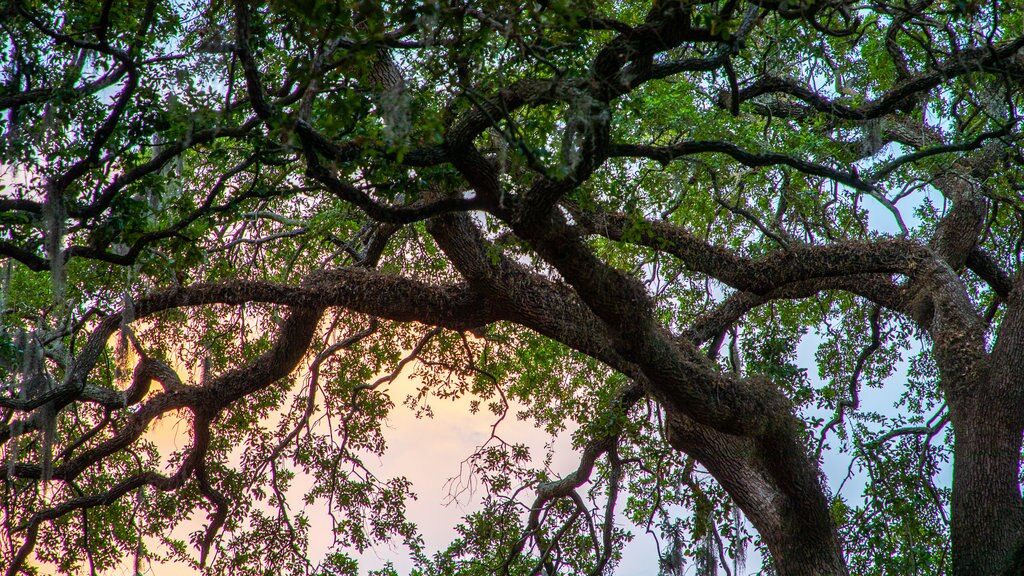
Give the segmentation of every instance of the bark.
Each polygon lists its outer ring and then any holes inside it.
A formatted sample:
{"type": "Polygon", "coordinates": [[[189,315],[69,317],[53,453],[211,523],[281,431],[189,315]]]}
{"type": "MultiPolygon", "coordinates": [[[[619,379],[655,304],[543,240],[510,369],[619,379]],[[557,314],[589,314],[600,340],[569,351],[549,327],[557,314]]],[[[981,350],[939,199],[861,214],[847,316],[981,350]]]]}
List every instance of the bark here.
{"type": "Polygon", "coordinates": [[[781,576],[805,576],[843,575],[848,574],[838,537],[818,475],[817,465],[808,458],[801,442],[795,437],[783,435],[775,438],[756,440],[725,434],[699,424],[677,412],[669,412],[667,429],[669,441],[673,447],[696,458],[727,491],[755,527],[769,549],[776,572],[781,576]]]}
{"type": "Polygon", "coordinates": [[[987,399],[968,408],[953,410],[955,460],[950,526],[954,576],[1009,575],[1019,549],[1024,543],[1024,506],[1018,481],[1022,429],[999,414],[998,397],[987,399]]]}
{"type": "Polygon", "coordinates": [[[951,518],[953,565],[955,575],[1023,574],[1021,559],[1024,548],[1024,503],[1019,484],[1020,456],[1024,428],[1024,279],[1019,279],[1007,303],[1007,310],[992,352],[990,374],[968,395],[953,405],[952,416],[955,433],[955,458],[951,518]]]}
{"type": "Polygon", "coordinates": [[[1024,374],[1020,282],[1012,294],[991,355],[985,351],[985,326],[957,272],[969,265],[983,270],[982,276],[1005,286],[1006,281],[992,262],[984,262],[976,248],[989,207],[976,181],[990,175],[998,148],[989,147],[952,166],[937,176],[933,183],[954,205],[939,224],[930,244],[937,254],[934,261],[924,263],[908,287],[917,293],[912,297],[915,320],[931,334],[934,354],[954,431],[954,462],[950,525],[953,574],[958,576],[1021,573],[1014,565],[1024,542],[1024,509],[1019,482],[1021,441],[1024,424],[1021,379],[1024,374]]]}

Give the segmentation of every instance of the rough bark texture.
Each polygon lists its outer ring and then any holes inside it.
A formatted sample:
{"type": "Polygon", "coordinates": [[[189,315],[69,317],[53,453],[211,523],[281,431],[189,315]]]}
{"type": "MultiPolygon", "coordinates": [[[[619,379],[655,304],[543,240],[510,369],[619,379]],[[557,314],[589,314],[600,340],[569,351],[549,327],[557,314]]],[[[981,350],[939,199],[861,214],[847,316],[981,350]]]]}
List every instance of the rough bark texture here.
{"type": "Polygon", "coordinates": [[[953,489],[951,527],[954,570],[956,574],[1021,574],[1021,551],[1024,546],[1024,508],[1019,479],[1024,416],[1021,381],[1024,376],[1024,344],[1022,326],[1022,283],[1019,279],[1009,299],[1006,315],[982,380],[971,383],[971,389],[955,396],[952,413],[955,433],[953,489]]]}
{"type": "Polygon", "coordinates": [[[735,500],[764,539],[772,554],[771,560],[778,574],[790,575],[844,575],[848,573],[831,516],[818,475],[817,465],[808,459],[801,444],[785,438],[759,441],[724,434],[699,425],[686,417],[670,414],[668,421],[668,438],[674,447],[694,457],[709,470],[735,500]]]}

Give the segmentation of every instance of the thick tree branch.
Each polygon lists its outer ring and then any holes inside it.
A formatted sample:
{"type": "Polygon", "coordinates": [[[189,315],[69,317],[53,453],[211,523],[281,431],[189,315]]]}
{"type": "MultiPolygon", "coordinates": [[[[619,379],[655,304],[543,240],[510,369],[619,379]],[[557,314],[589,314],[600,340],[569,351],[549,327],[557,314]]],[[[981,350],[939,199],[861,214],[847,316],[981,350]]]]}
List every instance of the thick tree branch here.
{"type": "Polygon", "coordinates": [[[985,250],[979,247],[974,247],[968,255],[965,263],[968,268],[984,281],[1002,298],[1007,299],[1013,289],[1013,284],[1011,278],[985,250]]]}
{"type": "Polygon", "coordinates": [[[779,251],[757,259],[736,255],[733,251],[712,245],[675,225],[659,221],[637,220],[623,214],[590,214],[574,211],[578,233],[600,235],[614,240],[632,243],[675,256],[691,270],[706,274],[738,290],[764,294],[793,282],[823,278],[870,274],[906,274],[929,256],[926,249],[911,240],[888,239],[871,242],[851,241],[822,246],[793,246],[787,251],[779,251]]]}

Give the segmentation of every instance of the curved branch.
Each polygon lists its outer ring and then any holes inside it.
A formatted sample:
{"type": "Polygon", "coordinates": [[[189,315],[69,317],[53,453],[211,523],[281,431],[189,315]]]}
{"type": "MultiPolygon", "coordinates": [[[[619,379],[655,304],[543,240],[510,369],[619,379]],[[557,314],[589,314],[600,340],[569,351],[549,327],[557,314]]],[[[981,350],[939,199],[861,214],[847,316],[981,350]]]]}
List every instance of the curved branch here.
{"type": "Polygon", "coordinates": [[[531,508],[527,523],[527,529],[511,550],[502,565],[500,572],[506,575],[511,566],[521,555],[530,536],[536,536],[540,528],[540,516],[546,504],[550,501],[570,496],[579,487],[588,482],[597,459],[613,448],[618,439],[614,436],[605,436],[593,440],[586,446],[581,456],[577,469],[558,480],[540,484],[537,488],[537,496],[531,508]]]}
{"type": "Polygon", "coordinates": [[[869,182],[878,182],[903,165],[937,155],[958,152],[966,152],[980,149],[988,140],[1001,138],[1010,134],[1013,127],[1018,123],[1019,119],[1015,119],[999,129],[982,133],[970,141],[954,144],[934,146],[899,157],[872,172],[869,178],[869,182]]]}
{"type": "Polygon", "coordinates": [[[145,176],[161,169],[171,160],[185,151],[221,138],[242,138],[253,130],[260,122],[258,118],[252,118],[237,126],[229,127],[217,127],[190,133],[186,138],[173,142],[161,144],[160,149],[150,160],[119,175],[100,193],[96,201],[86,206],[68,206],[68,214],[79,219],[91,218],[99,215],[105,211],[118,193],[131,184],[140,180],[145,176]]]}
{"type": "Polygon", "coordinates": [[[582,235],[600,235],[616,241],[627,242],[676,256],[690,270],[706,274],[738,290],[764,294],[794,282],[822,278],[869,274],[908,273],[929,256],[927,249],[908,239],[884,239],[870,242],[853,241],[822,246],[791,246],[788,251],[778,251],[757,259],[740,256],[729,250],[709,244],[677,226],[661,221],[639,220],[620,213],[589,214],[574,210],[573,216],[577,221],[576,231],[582,235]]]}
{"type": "Polygon", "coordinates": [[[1013,282],[1009,275],[999,265],[988,252],[979,247],[974,247],[968,255],[966,261],[966,266],[992,288],[994,292],[1004,300],[1008,298],[1013,288],[1013,282]]]}
{"type": "Polygon", "coordinates": [[[369,325],[364,329],[357,332],[328,347],[317,355],[310,364],[309,371],[309,382],[306,405],[303,413],[299,420],[289,433],[283,438],[257,468],[253,476],[260,476],[266,465],[276,460],[284,450],[299,434],[303,426],[307,425],[316,407],[316,393],[319,386],[320,367],[325,361],[339,351],[349,348],[371,335],[377,330],[376,318],[371,318],[369,325]]]}
{"type": "Polygon", "coordinates": [[[789,166],[800,172],[833,180],[859,190],[867,192],[876,189],[873,185],[861,179],[856,172],[843,172],[785,154],[773,152],[765,153],[755,153],[747,151],[732,143],[721,141],[687,141],[668,146],[656,146],[633,144],[614,144],[610,146],[609,157],[641,157],[651,159],[665,165],[678,158],[701,153],[725,153],[746,166],[755,167],[784,165],[789,166]]]}
{"type": "Polygon", "coordinates": [[[183,485],[187,476],[195,465],[195,460],[191,455],[175,474],[169,477],[153,472],[146,472],[135,475],[120,482],[105,492],[73,498],[34,514],[24,525],[16,528],[15,532],[26,531],[25,540],[6,571],[4,576],[16,576],[20,570],[28,556],[34,549],[39,528],[43,522],[59,518],[77,510],[87,509],[110,504],[130,492],[140,487],[148,485],[163,491],[175,490],[183,485]]]}
{"type": "Polygon", "coordinates": [[[850,120],[867,120],[884,116],[898,110],[909,99],[928,91],[953,78],[972,72],[991,69],[994,65],[1011,58],[1024,46],[1024,36],[995,47],[990,46],[960,50],[952,60],[941,64],[930,70],[900,81],[889,91],[876,100],[854,107],[830,99],[792,79],[770,76],[764,76],[739,91],[739,101],[746,101],[763,94],[784,93],[802,100],[819,112],[835,117],[850,120]]]}
{"type": "Polygon", "coordinates": [[[907,313],[909,304],[904,293],[891,279],[879,274],[867,274],[825,278],[795,282],[763,294],[740,291],[732,294],[710,311],[698,318],[685,330],[681,332],[679,338],[687,339],[694,345],[699,345],[722,335],[729,327],[734,325],[745,315],[756,308],[774,300],[800,299],[811,297],[823,291],[840,290],[854,294],[899,313],[907,313]]]}
{"type": "Polygon", "coordinates": [[[423,220],[430,217],[451,212],[463,212],[483,208],[485,203],[479,198],[444,198],[420,206],[396,207],[380,204],[354,186],[336,177],[321,164],[307,136],[303,136],[303,122],[298,122],[297,127],[306,149],[305,154],[307,165],[306,175],[320,183],[331,193],[343,200],[353,204],[362,210],[370,217],[379,222],[397,224],[406,224],[423,220]]]}
{"type": "Polygon", "coordinates": [[[855,412],[860,406],[859,393],[860,384],[859,379],[864,367],[871,355],[879,349],[881,342],[880,323],[879,325],[881,307],[876,305],[870,317],[871,341],[861,351],[856,360],[854,370],[850,378],[849,387],[850,399],[843,399],[838,402],[836,414],[822,429],[819,436],[815,453],[815,458],[820,460],[825,440],[828,433],[836,426],[842,423],[847,409],[855,412]]]}
{"type": "MultiPolygon", "coordinates": [[[[207,473],[205,460],[200,456],[195,467],[194,476],[198,485],[200,493],[210,502],[214,505],[214,511],[210,518],[210,523],[201,541],[200,566],[204,568],[208,557],[210,548],[218,532],[225,522],[227,518],[229,503],[226,497],[218,490],[211,485],[207,473]]],[[[210,439],[209,420],[198,421],[194,426],[195,446],[201,446],[201,453],[205,453],[210,439]]]]}

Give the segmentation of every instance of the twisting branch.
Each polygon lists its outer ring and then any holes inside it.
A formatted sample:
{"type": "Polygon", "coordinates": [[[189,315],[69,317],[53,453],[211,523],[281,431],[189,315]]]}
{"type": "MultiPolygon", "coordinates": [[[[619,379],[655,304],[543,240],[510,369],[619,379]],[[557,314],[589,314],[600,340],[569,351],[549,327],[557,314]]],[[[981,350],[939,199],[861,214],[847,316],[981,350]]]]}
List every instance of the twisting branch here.
{"type": "Polygon", "coordinates": [[[933,156],[950,153],[971,151],[980,149],[988,140],[1001,138],[1010,134],[1014,126],[1018,123],[1020,119],[1014,119],[997,130],[984,132],[973,139],[969,141],[957,144],[939,145],[920,150],[897,158],[873,171],[868,178],[868,182],[875,183],[879,182],[901,166],[933,156]]]}
{"type": "Polygon", "coordinates": [[[842,399],[838,402],[836,414],[821,430],[815,451],[815,459],[820,460],[824,443],[828,433],[843,421],[846,411],[855,412],[860,406],[859,391],[859,379],[865,366],[871,355],[879,349],[881,342],[880,322],[881,306],[876,304],[872,310],[869,321],[871,332],[869,344],[862,349],[856,360],[849,384],[849,398],[842,399]]]}
{"type": "Polygon", "coordinates": [[[242,66],[251,105],[258,116],[264,121],[270,121],[276,114],[275,107],[269,102],[267,93],[259,74],[258,66],[254,58],[251,45],[252,39],[252,30],[251,15],[247,1],[237,0],[234,4],[236,37],[234,45],[234,52],[242,66]]]}
{"type": "Polygon", "coordinates": [[[111,409],[105,409],[103,418],[98,423],[83,434],[77,439],[58,454],[54,459],[55,462],[64,461],[79,448],[91,439],[110,423],[113,412],[111,409]]]}
{"type": "MultiPolygon", "coordinates": [[[[35,26],[39,31],[60,43],[98,52],[112,57],[125,69],[126,83],[114,101],[106,118],[98,125],[89,142],[87,152],[60,175],[49,180],[49,185],[54,193],[61,194],[76,180],[97,164],[103,148],[113,135],[134,95],[140,81],[140,73],[138,65],[127,52],[113,47],[102,38],[98,43],[82,41],[52,29],[32,14],[23,5],[16,5],[14,9],[35,26]]],[[[150,23],[144,19],[142,25],[147,28],[150,23]]],[[[139,31],[140,36],[146,32],[144,28],[139,31]]]]}
{"type": "MultiPolygon", "coordinates": [[[[622,474],[623,462],[618,458],[617,450],[618,436],[611,434],[591,439],[583,449],[576,469],[559,479],[537,485],[536,497],[530,509],[526,529],[503,562],[500,573],[507,574],[509,569],[521,555],[529,539],[537,536],[541,527],[541,515],[547,504],[556,500],[568,497],[577,502],[577,513],[584,513],[585,509],[576,490],[588,482],[598,458],[607,453],[611,470],[608,501],[606,506],[602,534],[602,544],[598,558],[598,568],[592,573],[599,574],[603,566],[607,564],[611,550],[611,531],[614,526],[614,510],[622,474]]],[[[617,391],[616,396],[611,409],[625,413],[644,396],[643,386],[632,382],[617,391]]],[[[585,512],[589,523],[589,512],[585,512]]]]}
{"type": "Polygon", "coordinates": [[[380,222],[396,224],[406,224],[419,221],[445,213],[460,212],[483,208],[485,204],[482,199],[476,197],[468,198],[446,198],[420,205],[396,207],[383,205],[375,201],[367,194],[350,184],[338,178],[322,165],[308,137],[302,121],[297,123],[298,134],[303,141],[307,166],[307,175],[324,186],[328,191],[339,198],[360,208],[370,217],[380,222]]]}
{"type": "Polygon", "coordinates": [[[536,498],[530,509],[527,524],[527,528],[520,540],[515,544],[503,563],[499,573],[507,575],[510,567],[518,560],[530,538],[537,535],[541,527],[541,513],[548,502],[561,498],[567,497],[579,487],[588,482],[597,459],[612,448],[619,438],[612,436],[605,436],[591,441],[585,448],[581,456],[577,469],[558,480],[538,485],[536,498]]]}
{"type": "Polygon", "coordinates": [[[152,471],[139,473],[121,481],[107,491],[73,498],[38,512],[22,525],[14,528],[14,532],[25,532],[25,540],[6,571],[5,576],[14,576],[18,574],[24,562],[35,547],[38,530],[43,522],[56,519],[75,511],[107,505],[138,488],[145,486],[152,486],[162,491],[172,491],[181,487],[197,464],[199,457],[194,446],[185,461],[173,476],[165,476],[152,471]]]}
{"type": "Polygon", "coordinates": [[[740,101],[746,101],[763,94],[784,93],[802,100],[821,113],[839,118],[851,120],[867,120],[881,117],[896,111],[909,100],[927,92],[952,78],[980,70],[988,69],[1012,58],[1024,44],[1023,36],[996,46],[987,46],[962,50],[946,62],[939,63],[931,69],[900,81],[890,90],[877,99],[858,106],[850,106],[826,97],[793,79],[770,76],[763,76],[739,91],[740,101]]]}
{"type": "Polygon", "coordinates": [[[892,440],[899,437],[911,435],[919,435],[932,436],[942,430],[950,421],[950,416],[948,410],[942,409],[937,416],[938,419],[933,418],[934,424],[930,423],[924,426],[910,426],[898,428],[890,431],[875,438],[865,445],[867,447],[880,447],[892,440]]]}
{"type": "Polygon", "coordinates": [[[884,239],[871,242],[849,242],[826,245],[791,245],[788,250],[776,251],[756,259],[738,255],[734,251],[708,243],[680,227],[663,221],[641,220],[621,213],[588,213],[573,209],[573,216],[577,223],[574,229],[579,235],[599,235],[613,240],[632,243],[676,256],[688,269],[706,274],[736,289],[762,295],[790,284],[817,278],[833,278],[873,273],[883,274],[906,273],[929,256],[928,251],[914,241],[900,239],[884,239]]]}
{"type": "Polygon", "coordinates": [[[826,178],[865,192],[874,191],[874,186],[860,178],[856,171],[844,172],[786,154],[774,152],[762,153],[750,152],[732,143],[723,141],[689,141],[667,146],[656,146],[636,144],[614,144],[610,146],[609,157],[633,157],[648,158],[666,165],[679,158],[702,153],[724,153],[746,166],[757,167],[785,165],[805,174],[826,178]]]}
{"type": "Polygon", "coordinates": [[[1000,298],[1008,299],[1013,288],[1013,282],[1007,272],[1003,270],[990,254],[980,247],[974,247],[967,257],[966,266],[993,289],[1000,298]]]}
{"type": "Polygon", "coordinates": [[[598,576],[604,573],[604,569],[609,561],[613,551],[612,540],[615,510],[623,474],[623,463],[618,454],[617,447],[614,443],[608,450],[608,459],[610,466],[608,495],[605,510],[602,533],[602,544],[601,551],[594,569],[590,571],[591,576],[598,576]]]}
{"type": "MultiPolygon", "coordinates": [[[[742,199],[736,204],[731,203],[716,190],[713,196],[714,200],[722,207],[743,218],[752,224],[766,237],[770,238],[788,252],[791,250],[790,243],[778,233],[770,229],[753,213],[742,205],[742,199]]],[[[742,185],[738,188],[742,193],[742,185]]]]}
{"type": "Polygon", "coordinates": [[[229,503],[226,497],[221,492],[211,485],[206,469],[206,463],[203,457],[209,444],[210,436],[210,421],[203,419],[194,423],[194,450],[200,451],[195,468],[194,474],[200,493],[214,506],[209,525],[202,540],[200,550],[200,566],[204,567],[212,544],[218,532],[225,522],[228,514],[229,503]]]}

